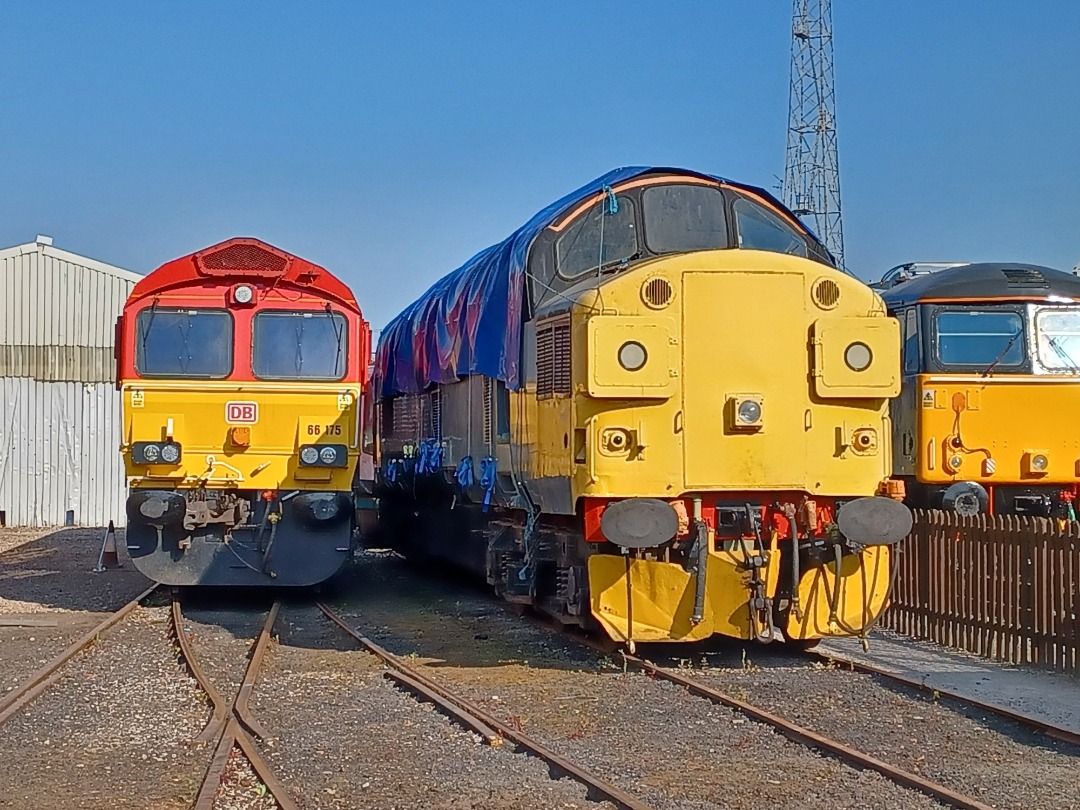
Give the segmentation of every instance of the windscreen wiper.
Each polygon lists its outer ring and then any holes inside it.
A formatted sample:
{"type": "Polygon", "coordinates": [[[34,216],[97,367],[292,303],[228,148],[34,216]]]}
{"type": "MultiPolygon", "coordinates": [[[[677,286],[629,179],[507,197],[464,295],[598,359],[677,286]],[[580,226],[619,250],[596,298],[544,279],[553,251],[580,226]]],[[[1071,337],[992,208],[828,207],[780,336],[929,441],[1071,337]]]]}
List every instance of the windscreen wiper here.
{"type": "Polygon", "coordinates": [[[1048,342],[1060,359],[1065,361],[1070,371],[1075,373],[1080,371],[1080,367],[1054,337],[1047,336],[1048,342]]]}
{"type": "Polygon", "coordinates": [[[989,375],[992,371],[1002,360],[1015,344],[1022,334],[1022,328],[1013,335],[1005,346],[990,365],[983,371],[981,376],[985,377],[989,375]]]}

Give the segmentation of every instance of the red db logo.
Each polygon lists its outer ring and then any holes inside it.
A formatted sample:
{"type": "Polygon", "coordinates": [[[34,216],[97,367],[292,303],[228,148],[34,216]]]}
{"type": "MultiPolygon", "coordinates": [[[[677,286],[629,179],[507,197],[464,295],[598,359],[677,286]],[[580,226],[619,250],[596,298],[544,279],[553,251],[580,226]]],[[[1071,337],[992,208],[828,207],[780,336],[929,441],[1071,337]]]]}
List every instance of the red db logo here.
{"type": "Polygon", "coordinates": [[[225,414],[226,422],[230,424],[253,424],[257,422],[258,416],[258,404],[254,402],[247,402],[231,401],[226,403],[225,410],[225,414]]]}

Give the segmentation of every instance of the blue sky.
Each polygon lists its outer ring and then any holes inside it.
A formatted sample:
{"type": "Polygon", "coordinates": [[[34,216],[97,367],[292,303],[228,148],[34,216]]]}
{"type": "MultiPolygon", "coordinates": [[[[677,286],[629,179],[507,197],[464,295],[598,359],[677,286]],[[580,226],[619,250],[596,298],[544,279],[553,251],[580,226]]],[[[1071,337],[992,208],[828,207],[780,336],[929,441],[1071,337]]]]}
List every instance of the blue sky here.
{"type": "MultiPolygon", "coordinates": [[[[141,272],[232,235],[254,235],[326,266],[351,284],[374,326],[380,327],[433,281],[480,249],[504,237],[542,206],[615,166],[645,164],[685,166],[772,188],[782,176],[787,119],[791,3],[784,0],[673,2],[311,2],[5,2],[0,7],[0,100],[0,246],[30,241],[39,232],[53,235],[58,246],[141,272]]],[[[834,1],[838,126],[847,264],[864,279],[906,260],[1013,260],[1070,269],[1080,261],[1080,4],[1069,2],[834,1]]]]}

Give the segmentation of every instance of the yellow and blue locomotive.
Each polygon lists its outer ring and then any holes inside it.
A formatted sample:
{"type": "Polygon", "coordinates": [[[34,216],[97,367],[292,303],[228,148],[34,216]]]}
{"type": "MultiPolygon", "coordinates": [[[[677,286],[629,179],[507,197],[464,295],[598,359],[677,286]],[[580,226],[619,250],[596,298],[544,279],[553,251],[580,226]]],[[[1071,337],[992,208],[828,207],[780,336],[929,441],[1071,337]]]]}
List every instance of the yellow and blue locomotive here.
{"type": "Polygon", "coordinates": [[[1026,264],[982,263],[974,264],[904,264],[891,269],[877,285],[891,313],[901,322],[904,338],[902,395],[893,402],[894,470],[913,506],[945,509],[967,515],[983,513],[1018,514],[1076,520],[1075,502],[1080,481],[1080,432],[1074,427],[1080,407],[1080,277],[1048,268],[1026,264]]]}
{"type": "Polygon", "coordinates": [[[825,248],[783,205],[762,189],[680,169],[629,168],[612,171],[544,209],[518,231],[442,279],[384,329],[375,361],[382,522],[403,553],[448,559],[479,573],[506,599],[533,606],[567,623],[598,624],[618,642],[696,640],[715,635],[809,643],[824,636],[861,634],[886,604],[895,544],[909,532],[912,517],[891,484],[889,399],[899,392],[899,329],[875,291],[836,268],[825,248]]]}
{"type": "Polygon", "coordinates": [[[135,566],[149,578],[170,585],[312,585],[329,578],[351,556],[353,515],[352,487],[361,433],[359,400],[367,380],[370,331],[349,288],[325,269],[255,239],[233,239],[162,265],[135,285],[117,325],[118,381],[123,403],[123,455],[129,486],[127,548],[135,566]]]}

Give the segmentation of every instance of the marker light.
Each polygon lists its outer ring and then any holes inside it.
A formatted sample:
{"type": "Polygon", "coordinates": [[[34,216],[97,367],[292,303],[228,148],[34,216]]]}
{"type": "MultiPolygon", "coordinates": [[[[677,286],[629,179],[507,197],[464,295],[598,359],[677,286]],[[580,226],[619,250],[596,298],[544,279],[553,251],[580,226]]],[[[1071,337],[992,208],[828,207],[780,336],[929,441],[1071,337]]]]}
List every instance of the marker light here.
{"type": "Polygon", "coordinates": [[[254,294],[253,289],[247,285],[240,285],[234,288],[233,294],[235,302],[242,304],[248,304],[253,300],[254,294]]]}
{"type": "Polygon", "coordinates": [[[143,447],[142,454],[147,463],[154,463],[160,458],[160,448],[155,444],[147,444],[143,447]]]}
{"type": "Polygon", "coordinates": [[[309,465],[313,465],[319,462],[319,452],[317,448],[313,446],[306,446],[301,451],[300,456],[302,463],[309,465]]]}
{"type": "Polygon", "coordinates": [[[621,345],[618,351],[618,361],[623,368],[628,371],[636,371],[643,367],[647,360],[647,353],[645,347],[641,344],[635,341],[629,341],[621,345]]]}
{"type": "Polygon", "coordinates": [[[1034,471],[1038,472],[1042,472],[1046,470],[1048,466],[1048,457],[1042,454],[1035,454],[1031,460],[1031,466],[1034,471]]]}
{"type": "Polygon", "coordinates": [[[847,365],[853,371],[860,372],[868,368],[872,361],[872,353],[870,348],[866,344],[859,342],[855,342],[846,347],[844,358],[847,365]]]}
{"type": "Polygon", "coordinates": [[[328,465],[334,463],[338,454],[334,447],[326,446],[328,447],[323,447],[319,454],[320,459],[323,463],[328,465]]]}
{"type": "Polygon", "coordinates": [[[169,443],[162,446],[161,451],[161,457],[162,461],[168,464],[175,464],[179,461],[181,453],[180,446],[174,443],[169,443]]]}

